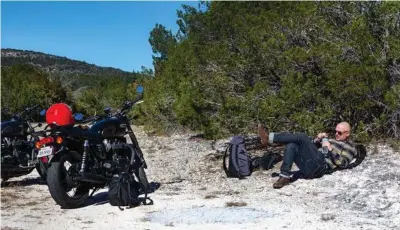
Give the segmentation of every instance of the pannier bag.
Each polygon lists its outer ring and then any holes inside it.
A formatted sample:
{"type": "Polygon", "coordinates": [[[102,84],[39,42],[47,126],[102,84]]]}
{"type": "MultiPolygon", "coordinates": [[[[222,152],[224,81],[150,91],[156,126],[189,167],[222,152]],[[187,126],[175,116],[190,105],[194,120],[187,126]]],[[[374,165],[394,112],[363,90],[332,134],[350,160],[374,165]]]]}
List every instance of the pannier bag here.
{"type": "Polygon", "coordinates": [[[122,210],[121,206],[128,206],[128,209],[139,205],[139,183],[135,181],[133,176],[126,173],[122,173],[114,176],[111,181],[109,185],[109,193],[108,191],[109,203],[113,206],[118,206],[122,210]]]}

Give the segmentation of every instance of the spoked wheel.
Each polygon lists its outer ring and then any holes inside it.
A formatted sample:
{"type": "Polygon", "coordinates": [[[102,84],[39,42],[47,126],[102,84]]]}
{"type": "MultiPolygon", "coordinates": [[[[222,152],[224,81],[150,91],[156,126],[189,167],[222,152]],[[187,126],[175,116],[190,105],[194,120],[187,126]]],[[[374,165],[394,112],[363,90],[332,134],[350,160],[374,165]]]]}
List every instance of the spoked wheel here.
{"type": "Polygon", "coordinates": [[[74,164],[78,163],[70,154],[66,154],[61,158],[59,162],[53,162],[48,169],[47,174],[47,182],[49,189],[51,195],[55,202],[63,208],[76,208],[81,206],[89,196],[89,187],[80,184],[72,180],[72,175],[76,174],[77,170],[74,164]]]}

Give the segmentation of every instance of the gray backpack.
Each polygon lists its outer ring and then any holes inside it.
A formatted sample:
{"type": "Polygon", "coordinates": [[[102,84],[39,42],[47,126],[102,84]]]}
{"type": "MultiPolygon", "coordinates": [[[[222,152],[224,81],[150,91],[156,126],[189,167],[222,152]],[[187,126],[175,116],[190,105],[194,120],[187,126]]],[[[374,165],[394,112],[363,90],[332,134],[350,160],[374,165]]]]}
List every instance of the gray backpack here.
{"type": "Polygon", "coordinates": [[[223,167],[227,177],[235,177],[241,179],[247,176],[251,176],[252,167],[251,163],[252,161],[246,149],[245,143],[245,139],[241,136],[234,136],[229,143],[224,155],[223,162],[223,167]],[[227,154],[228,156],[228,168],[226,162],[227,154]]]}

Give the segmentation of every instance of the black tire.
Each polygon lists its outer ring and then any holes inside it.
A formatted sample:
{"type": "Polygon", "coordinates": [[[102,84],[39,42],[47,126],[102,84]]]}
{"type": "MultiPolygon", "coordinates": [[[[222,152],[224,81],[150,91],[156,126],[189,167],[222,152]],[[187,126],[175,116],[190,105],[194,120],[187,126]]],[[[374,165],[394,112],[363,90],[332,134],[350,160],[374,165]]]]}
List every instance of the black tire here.
{"type": "Polygon", "coordinates": [[[358,144],[355,146],[357,151],[357,155],[355,157],[356,160],[350,164],[347,168],[347,169],[351,169],[356,167],[362,163],[366,157],[367,156],[367,152],[365,146],[362,144],[358,144]]]}
{"type": "Polygon", "coordinates": [[[10,178],[3,178],[2,176],[1,181],[1,187],[6,187],[10,184],[6,181],[10,178]]]}
{"type": "Polygon", "coordinates": [[[66,174],[67,173],[64,167],[64,163],[68,160],[69,162],[74,163],[73,158],[67,154],[61,158],[59,162],[52,162],[50,167],[48,168],[47,175],[47,184],[51,195],[55,202],[63,208],[71,209],[72,208],[77,208],[83,205],[89,195],[89,188],[84,186],[77,186],[75,194],[71,197],[68,193],[68,184],[64,179],[67,177],[66,174]]]}
{"type": "Polygon", "coordinates": [[[139,167],[139,169],[135,170],[135,175],[138,179],[141,186],[142,192],[144,193],[148,193],[149,191],[149,183],[147,177],[147,176],[143,167],[139,167]]]}
{"type": "Polygon", "coordinates": [[[47,175],[48,165],[47,163],[43,163],[43,162],[39,160],[39,163],[36,164],[36,169],[42,180],[46,181],[47,175]]]}

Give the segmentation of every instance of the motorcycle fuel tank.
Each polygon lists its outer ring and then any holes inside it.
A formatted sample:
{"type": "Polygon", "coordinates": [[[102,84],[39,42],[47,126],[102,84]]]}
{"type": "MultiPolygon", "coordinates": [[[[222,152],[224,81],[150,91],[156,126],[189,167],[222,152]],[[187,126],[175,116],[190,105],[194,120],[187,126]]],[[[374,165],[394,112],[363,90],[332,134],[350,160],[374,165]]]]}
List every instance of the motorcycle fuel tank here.
{"type": "Polygon", "coordinates": [[[104,119],[96,123],[91,127],[89,131],[94,132],[100,134],[105,138],[119,137],[123,137],[125,134],[126,125],[119,120],[115,118],[107,118],[109,119],[104,119]]]}
{"type": "Polygon", "coordinates": [[[28,127],[27,125],[19,121],[6,121],[1,123],[1,133],[2,137],[17,136],[21,136],[25,135],[26,130],[27,132],[28,127]]]}

